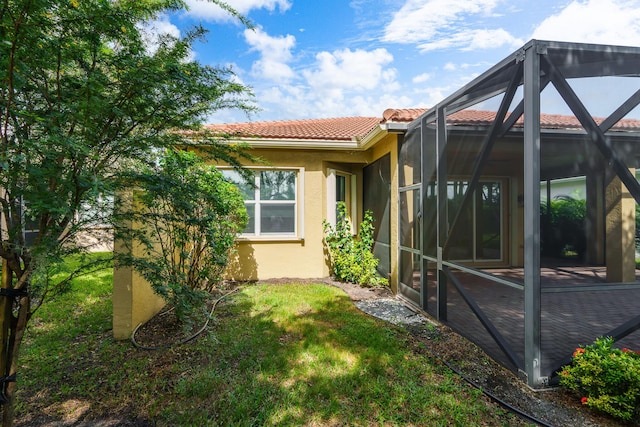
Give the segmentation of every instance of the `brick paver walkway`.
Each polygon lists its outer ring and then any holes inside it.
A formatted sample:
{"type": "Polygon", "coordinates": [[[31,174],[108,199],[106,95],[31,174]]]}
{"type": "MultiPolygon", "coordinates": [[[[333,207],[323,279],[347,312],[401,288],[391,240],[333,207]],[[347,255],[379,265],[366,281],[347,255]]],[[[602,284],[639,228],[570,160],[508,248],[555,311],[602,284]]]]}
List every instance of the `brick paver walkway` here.
{"type": "MultiPolygon", "coordinates": [[[[543,269],[541,306],[542,316],[541,371],[543,376],[550,376],[555,368],[570,357],[577,346],[587,344],[640,314],[640,288],[620,290],[584,290],[573,292],[544,292],[553,288],[574,289],[581,285],[583,289],[598,283],[603,284],[604,267],[565,267],[558,269],[543,269]]],[[[522,291],[458,271],[454,273],[465,289],[501,334],[520,360],[524,359],[524,296],[522,291]]],[[[453,286],[448,284],[448,324],[484,348],[486,352],[509,367],[515,369],[453,286]]],[[[617,345],[640,350],[640,329],[620,341],[617,345]]],[[[522,269],[492,270],[492,273],[518,279],[522,277],[522,269]]]]}

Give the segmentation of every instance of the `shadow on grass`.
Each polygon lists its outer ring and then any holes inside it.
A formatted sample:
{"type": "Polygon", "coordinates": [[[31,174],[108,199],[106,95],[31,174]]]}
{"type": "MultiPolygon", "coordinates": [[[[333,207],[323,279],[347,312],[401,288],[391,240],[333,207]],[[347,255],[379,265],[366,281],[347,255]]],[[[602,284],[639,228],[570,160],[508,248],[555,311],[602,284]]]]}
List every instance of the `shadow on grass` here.
{"type": "Polygon", "coordinates": [[[114,342],[111,336],[111,302],[108,287],[86,284],[84,289],[52,302],[34,322],[22,362],[17,425],[90,425],[98,421],[106,425],[208,425],[361,425],[384,424],[415,425],[496,425],[505,422],[505,416],[424,355],[424,349],[406,333],[360,312],[339,288],[318,284],[248,285],[219,304],[210,332],[187,344],[163,351],[140,351],[127,342],[114,342]]]}
{"type": "Polygon", "coordinates": [[[408,335],[359,312],[348,297],[335,288],[324,285],[258,285],[247,288],[219,311],[215,335],[220,344],[212,349],[208,366],[199,366],[176,385],[175,400],[159,413],[159,418],[170,424],[239,425],[276,425],[431,424],[480,424],[495,417],[473,392],[458,383],[419,352],[408,335]]]}

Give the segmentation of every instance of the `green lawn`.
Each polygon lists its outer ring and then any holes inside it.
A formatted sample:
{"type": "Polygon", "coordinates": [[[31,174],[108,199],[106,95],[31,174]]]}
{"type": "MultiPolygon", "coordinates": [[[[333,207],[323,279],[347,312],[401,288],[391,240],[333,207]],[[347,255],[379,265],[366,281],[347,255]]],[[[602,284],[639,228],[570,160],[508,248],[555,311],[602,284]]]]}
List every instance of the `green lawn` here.
{"type": "Polygon", "coordinates": [[[70,292],[45,305],[32,322],[20,362],[18,406],[18,424],[117,418],[166,425],[417,425],[517,425],[521,422],[490,403],[477,391],[470,388],[431,358],[423,346],[415,342],[408,333],[363,314],[340,289],[325,285],[248,285],[219,304],[210,332],[187,344],[165,351],[136,350],[129,342],[114,342],[111,336],[111,271],[103,271],[87,279],[75,281],[70,292]]]}

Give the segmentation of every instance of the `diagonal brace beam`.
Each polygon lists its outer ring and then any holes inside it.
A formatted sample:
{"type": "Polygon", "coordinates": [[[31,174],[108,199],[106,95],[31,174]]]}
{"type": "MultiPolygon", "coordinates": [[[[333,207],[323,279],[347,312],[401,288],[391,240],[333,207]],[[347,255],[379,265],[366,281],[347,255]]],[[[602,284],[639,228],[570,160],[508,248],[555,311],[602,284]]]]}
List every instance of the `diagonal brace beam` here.
{"type": "Polygon", "coordinates": [[[604,336],[608,336],[612,337],[616,341],[618,341],[639,329],[640,329],[640,315],[633,318],[621,325],[605,334],[604,336]]]}
{"type": "Polygon", "coordinates": [[[494,144],[502,129],[504,120],[523,75],[523,64],[519,63],[513,74],[490,129],[483,141],[480,152],[474,164],[474,168],[466,191],[455,217],[451,224],[447,239],[443,247],[444,256],[448,259],[449,244],[460,219],[472,200],[472,197],[478,185],[482,171],[493,149],[494,144]]]}
{"type": "MultiPolygon", "coordinates": [[[[510,113],[509,117],[505,120],[498,137],[504,136],[515,124],[522,116],[524,113],[524,99],[519,102],[519,103],[514,110],[510,113]]],[[[540,92],[542,92],[550,82],[547,78],[541,78],[541,87],[540,92]]]]}
{"type": "Polygon", "coordinates": [[[543,57],[541,65],[550,76],[551,81],[601,153],[611,166],[617,175],[624,184],[637,203],[640,203],[640,185],[636,179],[631,173],[625,163],[612,148],[608,139],[605,135],[603,130],[599,127],[561,73],[553,64],[543,57]]]}
{"type": "Polygon", "coordinates": [[[454,285],[459,293],[466,303],[468,305],[484,327],[507,357],[514,366],[519,369],[524,369],[524,364],[511,347],[482,310],[472,298],[468,294],[459,281],[452,273],[448,266],[444,266],[443,269],[448,278],[454,285]]]}
{"type": "MultiPolygon", "coordinates": [[[[601,336],[608,337],[612,337],[614,341],[618,341],[639,329],[640,329],[640,315],[638,315],[623,324],[604,334],[601,336]]],[[[557,365],[553,372],[557,373],[566,365],[570,364],[572,360],[572,356],[567,356],[557,365]]]]}
{"type": "Polygon", "coordinates": [[[630,97],[615,111],[607,118],[601,123],[600,128],[603,132],[606,132],[625,116],[639,104],[640,104],[640,89],[630,97]]]}

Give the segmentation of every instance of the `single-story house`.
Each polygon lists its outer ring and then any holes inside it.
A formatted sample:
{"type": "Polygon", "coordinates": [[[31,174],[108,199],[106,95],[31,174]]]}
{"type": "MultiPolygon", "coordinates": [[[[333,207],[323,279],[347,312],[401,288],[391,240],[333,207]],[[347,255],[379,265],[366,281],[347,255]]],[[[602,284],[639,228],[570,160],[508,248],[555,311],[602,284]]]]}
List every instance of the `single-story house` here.
{"type": "MultiPolygon", "coordinates": [[[[337,202],[344,202],[351,217],[357,222],[366,209],[372,210],[376,219],[376,253],[380,260],[380,268],[384,276],[390,276],[396,267],[390,255],[397,229],[397,181],[394,181],[398,141],[410,120],[425,110],[386,110],[382,117],[356,117],[208,125],[210,131],[230,134],[233,141],[247,143],[251,148],[251,154],[263,159],[266,164],[248,166],[255,171],[255,189],[244,188],[247,210],[251,221],[238,239],[237,256],[228,272],[228,278],[238,280],[252,280],[284,277],[311,278],[327,277],[329,273],[326,250],[323,241],[323,219],[335,225],[337,202]]],[[[236,172],[223,168],[223,173],[237,182],[241,182],[236,172]]]]}
{"type": "MultiPolygon", "coordinates": [[[[611,335],[628,347],[640,349],[640,285],[635,258],[635,209],[640,197],[640,185],[635,178],[635,168],[640,167],[640,121],[626,117],[640,104],[640,90],[628,95],[616,93],[616,104],[608,117],[593,117],[572,85],[577,79],[593,79],[593,84],[608,84],[608,78],[640,78],[640,48],[592,45],[533,40],[431,109],[387,109],[382,116],[209,125],[209,130],[233,135],[232,140],[247,143],[267,164],[246,165],[254,170],[256,189],[244,188],[250,223],[238,240],[238,253],[227,273],[232,280],[328,277],[330,270],[323,238],[323,220],[335,222],[337,201],[345,202],[356,225],[365,210],[371,210],[375,219],[375,248],[380,273],[389,279],[391,289],[408,303],[446,323],[483,347],[490,355],[520,374],[531,387],[542,387],[552,382],[577,345],[587,344],[600,335],[611,335]],[[585,254],[581,259],[541,257],[547,225],[541,219],[541,188],[557,179],[584,179],[586,193],[585,254]],[[567,104],[570,114],[548,114],[543,106],[550,92],[567,104]]],[[[114,315],[114,334],[127,336],[143,315],[132,315],[135,274],[116,271],[115,295],[127,309],[114,315]]]]}

